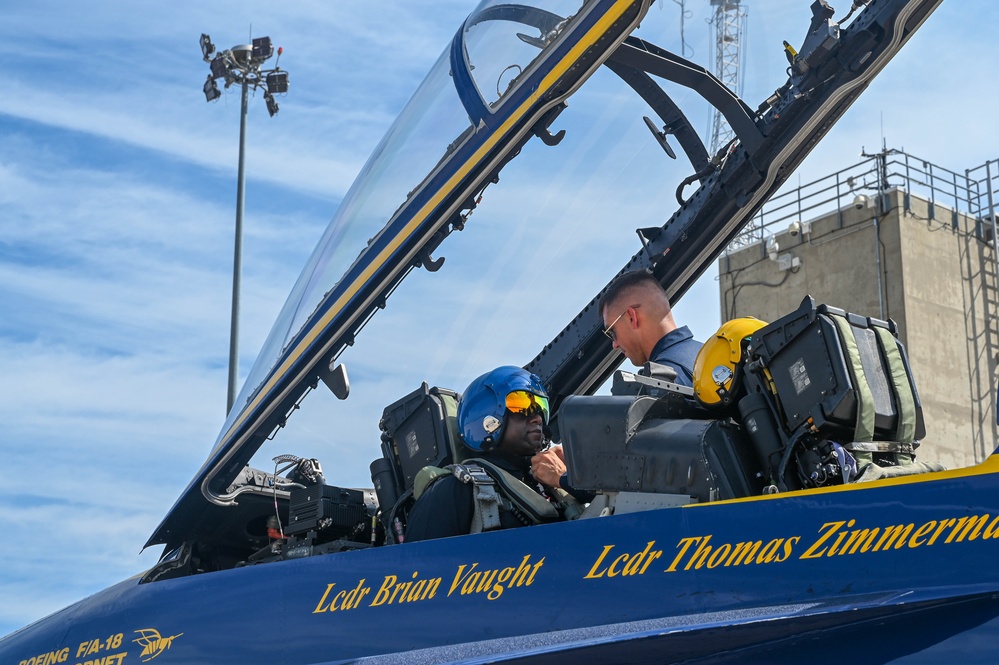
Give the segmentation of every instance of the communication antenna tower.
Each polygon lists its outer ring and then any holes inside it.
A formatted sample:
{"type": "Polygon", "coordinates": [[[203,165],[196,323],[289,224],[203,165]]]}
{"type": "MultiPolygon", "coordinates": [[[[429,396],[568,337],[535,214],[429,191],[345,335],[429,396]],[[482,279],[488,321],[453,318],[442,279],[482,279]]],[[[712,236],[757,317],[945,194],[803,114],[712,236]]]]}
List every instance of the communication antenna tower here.
{"type": "MultiPolygon", "coordinates": [[[[712,28],[715,45],[715,74],[719,80],[737,95],[742,97],[743,78],[740,65],[744,51],[744,41],[747,14],[745,6],[740,4],[740,0],[710,0],[713,11],[713,15],[709,22],[712,28]]],[[[710,152],[713,156],[736,136],[720,112],[716,110],[713,115],[711,134],[710,152]]]]}

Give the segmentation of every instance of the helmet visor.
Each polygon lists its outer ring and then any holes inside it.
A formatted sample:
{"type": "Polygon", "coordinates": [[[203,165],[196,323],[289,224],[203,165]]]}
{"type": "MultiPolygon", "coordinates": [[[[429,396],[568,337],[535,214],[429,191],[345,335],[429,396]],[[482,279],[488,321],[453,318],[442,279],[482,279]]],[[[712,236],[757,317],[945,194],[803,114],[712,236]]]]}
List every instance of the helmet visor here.
{"type": "Polygon", "coordinates": [[[512,413],[522,414],[528,417],[532,416],[537,413],[541,414],[545,423],[548,423],[549,407],[549,403],[547,398],[524,390],[518,390],[507,393],[506,400],[506,409],[512,413]]]}

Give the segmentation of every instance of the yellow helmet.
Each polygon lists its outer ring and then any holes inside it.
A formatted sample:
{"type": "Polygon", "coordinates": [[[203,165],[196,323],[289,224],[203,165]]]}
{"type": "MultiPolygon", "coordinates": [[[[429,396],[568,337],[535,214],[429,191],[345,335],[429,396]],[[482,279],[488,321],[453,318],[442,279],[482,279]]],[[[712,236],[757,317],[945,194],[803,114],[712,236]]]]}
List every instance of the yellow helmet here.
{"type": "Polygon", "coordinates": [[[768,324],[753,317],[742,317],[725,322],[713,337],[704,344],[696,357],[693,374],[693,383],[695,394],[699,402],[706,406],[728,405],[731,401],[731,395],[738,387],[736,380],[742,360],[743,341],[751,338],[754,332],[768,324]]]}

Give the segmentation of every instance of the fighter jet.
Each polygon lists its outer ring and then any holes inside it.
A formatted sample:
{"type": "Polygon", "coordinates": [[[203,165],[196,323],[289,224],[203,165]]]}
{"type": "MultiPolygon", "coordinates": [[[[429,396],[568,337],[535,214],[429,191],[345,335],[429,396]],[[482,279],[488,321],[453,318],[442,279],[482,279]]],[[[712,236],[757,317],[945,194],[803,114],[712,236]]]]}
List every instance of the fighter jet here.
{"type": "MultiPolygon", "coordinates": [[[[893,324],[810,300],[774,323],[727,322],[699,354],[692,388],[674,383],[668,373],[621,371],[621,355],[606,336],[598,303],[604,287],[554,337],[530,340],[537,354],[522,363],[545,386],[549,435],[564,446],[570,485],[591,495],[577,515],[526,515],[524,528],[492,529],[486,522],[469,535],[406,543],[406,526],[423,469],[466,470],[470,455],[454,420],[462,386],[395,385],[371,420],[381,444],[372,444],[371,488],[341,487],[316,458],[288,453],[274,457],[274,470],[251,467],[255,453],[297,418],[308,395],[328,390],[351,406],[348,365],[358,362],[366,325],[392,311],[406,278],[428,270],[437,289],[447,291],[448,252],[496,256],[516,266],[513,246],[495,242],[482,219],[523,160],[540,160],[533,184],[538,197],[554,184],[554,163],[594,170],[586,185],[617,212],[637,250],[616,260],[603,283],[624,272],[646,270],[676,303],[932,13],[941,0],[861,0],[839,21],[824,0],[813,2],[773,95],[748,105],[702,66],[656,45],[640,31],[651,0],[565,0],[530,4],[485,0],[470,14],[359,174],[297,281],[204,464],[145,544],[164,548],[156,566],[1,639],[0,661],[22,665],[156,663],[621,662],[633,663],[860,662],[936,663],[958,655],[966,663],[992,663],[999,634],[999,577],[986,562],[999,532],[999,456],[972,468],[945,471],[912,460],[925,428],[916,385],[893,324]],[[586,101],[611,113],[626,95],[645,110],[633,118],[653,170],[673,157],[687,175],[655,192],[634,192],[596,172],[585,138],[605,125],[578,121],[577,103],[597,77],[615,77],[620,92],[586,101]],[[680,105],[693,98],[720,110],[737,138],[710,154],[680,105]],[[679,205],[672,215],[630,223],[634,201],[665,192],[679,205]]],[[[528,310],[539,294],[523,289],[489,299],[497,317],[520,317],[523,338],[537,337],[528,310]]],[[[601,265],[606,246],[564,236],[559,242],[579,242],[581,260],[601,265]]],[[[452,319],[431,302],[422,307],[444,327],[452,319]]],[[[411,330],[399,328],[395,348],[412,343],[411,330]]],[[[487,473],[475,483],[502,483],[487,473]]]]}

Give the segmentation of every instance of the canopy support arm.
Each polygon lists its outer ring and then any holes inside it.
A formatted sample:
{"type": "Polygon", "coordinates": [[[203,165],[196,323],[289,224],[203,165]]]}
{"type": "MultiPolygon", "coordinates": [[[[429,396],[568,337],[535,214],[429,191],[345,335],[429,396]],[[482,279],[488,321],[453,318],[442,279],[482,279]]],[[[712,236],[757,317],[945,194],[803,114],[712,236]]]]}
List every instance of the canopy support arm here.
{"type": "Polygon", "coordinates": [[[608,67],[612,63],[642,71],[690,88],[706,100],[724,116],[746,150],[753,154],[761,146],[764,136],[754,121],[752,111],[745,103],[714,76],[704,68],[653,44],[634,37],[628,37],[608,59],[608,67]]]}
{"type": "Polygon", "coordinates": [[[633,89],[652,108],[665,124],[665,132],[675,136],[696,172],[702,172],[709,164],[709,156],[703,143],[680,108],[676,104],[648,74],[613,60],[609,60],[604,64],[633,89]]]}

